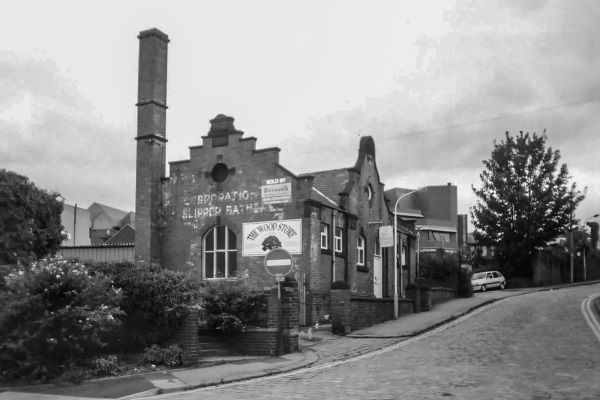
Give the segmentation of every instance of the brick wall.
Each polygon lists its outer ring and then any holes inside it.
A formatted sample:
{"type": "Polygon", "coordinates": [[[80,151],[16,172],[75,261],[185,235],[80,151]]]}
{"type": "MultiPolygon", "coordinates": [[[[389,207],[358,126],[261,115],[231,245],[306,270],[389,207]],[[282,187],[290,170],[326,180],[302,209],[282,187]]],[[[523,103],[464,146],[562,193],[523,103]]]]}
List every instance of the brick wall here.
{"type": "Polygon", "coordinates": [[[266,327],[249,327],[243,332],[238,333],[226,336],[226,340],[240,353],[248,355],[262,355],[275,356],[292,353],[298,351],[298,294],[296,281],[288,280],[281,285],[281,310],[282,320],[280,325],[279,319],[278,298],[278,290],[276,286],[271,289],[269,293],[266,327]],[[280,347],[278,332],[281,324],[282,331],[282,342],[280,347]]]}
{"type": "Polygon", "coordinates": [[[307,313],[307,325],[312,325],[324,318],[325,315],[331,315],[330,302],[330,293],[322,291],[311,291],[309,296],[307,296],[307,301],[306,305],[307,313]]]}
{"type": "Polygon", "coordinates": [[[195,362],[198,360],[199,352],[199,340],[198,336],[199,322],[199,312],[195,309],[189,309],[188,314],[184,323],[176,333],[164,343],[164,345],[179,344],[186,352],[187,360],[184,360],[188,363],[191,362],[195,362]]]}
{"type": "Polygon", "coordinates": [[[440,304],[454,299],[456,298],[456,290],[452,289],[440,287],[431,288],[432,296],[432,305],[440,304]]]}
{"type": "Polygon", "coordinates": [[[351,328],[353,331],[371,326],[393,319],[394,315],[394,308],[393,299],[383,299],[360,297],[350,297],[351,319],[351,328]]]}

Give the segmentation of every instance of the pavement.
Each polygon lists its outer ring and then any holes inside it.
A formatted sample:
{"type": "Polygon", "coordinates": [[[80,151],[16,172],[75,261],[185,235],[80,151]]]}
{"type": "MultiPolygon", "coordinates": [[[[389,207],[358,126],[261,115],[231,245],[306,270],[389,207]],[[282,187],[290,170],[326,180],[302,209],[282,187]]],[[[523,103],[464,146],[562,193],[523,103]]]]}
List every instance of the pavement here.
{"type": "Polygon", "coordinates": [[[387,322],[352,332],[345,336],[332,335],[329,324],[311,330],[307,326],[299,330],[299,352],[277,357],[228,357],[216,359],[204,359],[197,367],[91,380],[78,384],[57,384],[0,388],[0,400],[51,400],[134,399],[203,387],[223,384],[282,373],[323,363],[342,360],[383,348],[408,338],[413,337],[456,319],[478,308],[505,298],[543,290],[553,290],[583,284],[599,284],[600,280],[566,285],[476,293],[474,297],[462,299],[456,299],[434,306],[431,311],[405,315],[387,322]]]}

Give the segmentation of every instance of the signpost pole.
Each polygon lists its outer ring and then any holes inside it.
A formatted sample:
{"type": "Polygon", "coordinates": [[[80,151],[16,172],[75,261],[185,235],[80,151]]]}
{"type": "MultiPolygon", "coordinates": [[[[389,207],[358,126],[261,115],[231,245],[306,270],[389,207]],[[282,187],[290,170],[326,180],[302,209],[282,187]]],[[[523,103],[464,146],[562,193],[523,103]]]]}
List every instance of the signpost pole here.
{"type": "Polygon", "coordinates": [[[278,346],[278,356],[282,356],[284,354],[283,337],[283,312],[282,308],[281,289],[281,282],[282,281],[278,280],[278,334],[277,338],[278,346]]]}
{"type": "Polygon", "coordinates": [[[293,265],[293,257],[288,251],[282,248],[275,248],[265,255],[265,268],[269,274],[275,276],[278,294],[277,309],[278,328],[277,337],[277,347],[278,355],[280,356],[284,354],[283,320],[283,308],[282,304],[283,300],[281,294],[281,282],[285,282],[285,276],[291,272],[293,265]]]}

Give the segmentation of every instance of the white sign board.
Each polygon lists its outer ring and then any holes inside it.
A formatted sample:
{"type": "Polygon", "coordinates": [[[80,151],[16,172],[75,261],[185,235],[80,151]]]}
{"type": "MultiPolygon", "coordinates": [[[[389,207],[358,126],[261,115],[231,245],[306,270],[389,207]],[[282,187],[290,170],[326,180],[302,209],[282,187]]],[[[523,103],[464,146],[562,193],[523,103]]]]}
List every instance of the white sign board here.
{"type": "Polygon", "coordinates": [[[381,226],[379,229],[379,234],[380,246],[383,247],[393,247],[394,243],[393,232],[393,226],[389,225],[387,226],[381,226]]]}
{"type": "Polygon", "coordinates": [[[291,177],[286,177],[282,178],[276,178],[263,180],[263,186],[261,186],[261,196],[263,205],[269,204],[286,203],[291,202],[291,193],[292,195],[291,181],[291,177]]]}
{"type": "Polygon", "coordinates": [[[264,256],[270,251],[276,248],[283,248],[292,254],[302,254],[302,219],[295,219],[293,220],[281,220],[244,223],[242,228],[243,242],[242,256],[264,256]]]}

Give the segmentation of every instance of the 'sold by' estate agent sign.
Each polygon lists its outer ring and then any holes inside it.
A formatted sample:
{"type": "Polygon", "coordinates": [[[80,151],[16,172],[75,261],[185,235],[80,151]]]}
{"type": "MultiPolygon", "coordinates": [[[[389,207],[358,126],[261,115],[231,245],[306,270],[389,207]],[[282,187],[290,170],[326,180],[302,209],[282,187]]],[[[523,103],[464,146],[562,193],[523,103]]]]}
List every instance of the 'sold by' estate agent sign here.
{"type": "Polygon", "coordinates": [[[291,202],[291,177],[285,177],[283,178],[276,178],[263,180],[263,186],[261,186],[261,197],[264,205],[268,204],[287,203],[291,202]]]}
{"type": "Polygon", "coordinates": [[[302,226],[301,219],[294,219],[292,220],[281,220],[244,223],[242,231],[243,237],[243,256],[264,256],[270,251],[276,248],[284,248],[292,254],[301,254],[302,230],[302,226]]]}

